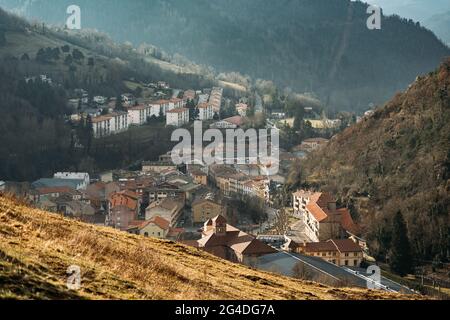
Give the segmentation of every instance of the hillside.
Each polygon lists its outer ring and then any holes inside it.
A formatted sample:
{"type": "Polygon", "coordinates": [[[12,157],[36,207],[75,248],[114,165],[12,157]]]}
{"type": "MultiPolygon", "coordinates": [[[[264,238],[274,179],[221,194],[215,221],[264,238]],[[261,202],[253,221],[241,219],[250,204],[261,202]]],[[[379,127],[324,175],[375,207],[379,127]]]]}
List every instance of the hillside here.
{"type": "MultiPolygon", "coordinates": [[[[273,80],[281,87],[289,87],[299,92],[313,92],[332,109],[366,111],[370,103],[381,104],[388,100],[396,90],[403,90],[419,75],[433,70],[450,51],[433,33],[414,21],[394,16],[383,17],[382,30],[372,32],[366,28],[367,5],[359,1],[341,0],[282,0],[278,1],[262,0],[156,0],[115,1],[101,0],[93,1],[81,0],[76,3],[81,7],[83,28],[95,28],[113,35],[116,40],[130,41],[136,45],[147,42],[162,48],[172,54],[179,53],[200,64],[211,65],[220,72],[235,71],[257,78],[273,80]]],[[[0,3],[29,17],[37,18],[50,23],[62,25],[65,21],[64,11],[72,2],[68,0],[39,0],[33,1],[1,0],[0,3]]]]}
{"type": "Polygon", "coordinates": [[[438,70],[426,76],[420,77],[406,92],[397,94],[390,102],[376,111],[374,115],[351,127],[332,139],[329,145],[311,156],[304,164],[306,183],[338,194],[342,201],[354,209],[353,213],[366,228],[365,236],[369,239],[374,254],[382,260],[390,251],[391,223],[393,216],[399,209],[406,218],[411,243],[417,263],[434,261],[447,261],[450,248],[449,230],[450,192],[450,60],[446,61],[438,70]]]}
{"type": "Polygon", "coordinates": [[[60,216],[28,208],[8,198],[0,197],[0,298],[23,299],[228,299],[258,300],[267,299],[405,299],[410,297],[356,289],[331,288],[310,282],[303,282],[267,273],[257,271],[221,260],[192,248],[173,243],[135,236],[113,230],[80,223],[64,219],[60,216]],[[82,288],[78,292],[66,290],[66,269],[72,265],[79,265],[82,271],[82,288]]]}

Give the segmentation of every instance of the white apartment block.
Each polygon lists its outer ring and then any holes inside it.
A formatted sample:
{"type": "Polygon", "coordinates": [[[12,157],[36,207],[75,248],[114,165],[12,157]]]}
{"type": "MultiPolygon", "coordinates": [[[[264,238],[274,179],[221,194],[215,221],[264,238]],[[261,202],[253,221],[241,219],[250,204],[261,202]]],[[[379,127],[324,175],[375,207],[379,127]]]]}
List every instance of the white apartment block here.
{"type": "Polygon", "coordinates": [[[204,121],[213,119],[214,115],[213,109],[211,105],[207,103],[203,103],[198,105],[199,115],[199,120],[204,121]]]}
{"type": "Polygon", "coordinates": [[[184,125],[185,124],[189,123],[189,109],[185,108],[180,108],[176,109],[173,109],[169,111],[167,111],[166,118],[166,122],[167,126],[172,126],[179,127],[184,125]]]}
{"type": "Polygon", "coordinates": [[[124,112],[117,112],[112,114],[95,117],[92,120],[93,133],[95,138],[98,138],[107,136],[125,131],[128,129],[128,114],[124,112]]]}

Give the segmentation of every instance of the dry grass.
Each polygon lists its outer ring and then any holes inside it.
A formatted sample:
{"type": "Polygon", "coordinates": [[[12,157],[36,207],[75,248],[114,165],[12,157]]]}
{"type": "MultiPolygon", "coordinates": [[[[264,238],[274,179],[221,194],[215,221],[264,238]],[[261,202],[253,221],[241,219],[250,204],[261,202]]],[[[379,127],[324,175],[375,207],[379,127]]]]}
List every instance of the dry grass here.
{"type": "Polygon", "coordinates": [[[24,299],[232,299],[401,299],[418,298],[409,296],[392,295],[381,292],[352,289],[336,289],[309,282],[304,282],[253,270],[249,268],[224,261],[192,248],[174,243],[144,238],[119,232],[108,228],[102,228],[65,219],[57,215],[30,208],[11,199],[0,196],[0,298],[24,299]],[[71,291],[66,288],[66,268],[71,265],[79,265],[82,271],[82,285],[80,291],[71,291]]]}

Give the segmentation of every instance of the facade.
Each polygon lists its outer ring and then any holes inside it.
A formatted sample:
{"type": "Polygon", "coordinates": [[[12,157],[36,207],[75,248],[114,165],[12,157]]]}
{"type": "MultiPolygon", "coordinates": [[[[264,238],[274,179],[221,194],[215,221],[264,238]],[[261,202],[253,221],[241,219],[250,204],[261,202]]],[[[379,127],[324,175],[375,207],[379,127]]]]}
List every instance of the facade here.
{"type": "Polygon", "coordinates": [[[195,201],[192,205],[193,219],[193,223],[197,224],[199,223],[203,223],[211,219],[220,215],[224,215],[224,207],[221,205],[211,200],[207,199],[201,199],[197,201],[195,201]]]}
{"type": "Polygon", "coordinates": [[[170,226],[175,226],[178,221],[183,213],[184,204],[181,200],[177,199],[169,198],[165,198],[165,199],[151,203],[146,209],[145,220],[149,220],[157,216],[160,216],[170,222],[170,226]]]}
{"type": "Polygon", "coordinates": [[[358,244],[349,239],[343,240],[331,240],[314,243],[295,244],[291,242],[289,245],[289,251],[297,252],[298,253],[317,257],[339,266],[354,267],[359,267],[363,260],[363,250],[358,244]]]}
{"type": "Polygon", "coordinates": [[[180,235],[184,232],[184,229],[178,228],[174,228],[170,227],[170,222],[160,216],[156,216],[151,219],[147,221],[136,221],[131,224],[136,226],[131,226],[128,230],[128,232],[146,237],[149,237],[161,239],[178,240],[180,235]]]}
{"type": "Polygon", "coordinates": [[[177,109],[173,109],[167,112],[166,117],[166,124],[167,126],[171,126],[180,127],[188,123],[189,123],[189,109],[185,108],[179,108],[177,109]]]}
{"type": "Polygon", "coordinates": [[[199,116],[199,120],[204,121],[205,121],[213,119],[214,115],[213,109],[211,104],[206,103],[202,103],[198,105],[199,116]]]}
{"type": "Polygon", "coordinates": [[[344,238],[347,232],[357,233],[357,227],[354,223],[348,210],[344,208],[340,209],[336,209],[336,201],[334,197],[327,193],[311,192],[302,190],[293,194],[293,205],[294,215],[303,220],[305,227],[305,232],[311,241],[318,242],[322,240],[344,238]]]}
{"type": "Polygon", "coordinates": [[[177,166],[170,161],[170,162],[157,161],[153,162],[151,161],[147,161],[142,163],[142,171],[145,172],[152,172],[160,174],[164,171],[171,170],[176,170],[177,166]]]}
{"type": "Polygon", "coordinates": [[[222,216],[218,216],[205,222],[203,230],[202,239],[194,242],[185,243],[187,244],[199,248],[209,253],[232,262],[240,263],[251,266],[255,266],[257,262],[258,257],[268,254],[276,253],[277,251],[273,248],[258,240],[254,237],[243,232],[227,224],[227,220],[222,216]]]}
{"type": "Polygon", "coordinates": [[[128,130],[128,114],[125,112],[116,112],[111,114],[99,116],[92,118],[92,122],[93,134],[95,138],[105,137],[110,135],[119,133],[128,130]]]}
{"type": "Polygon", "coordinates": [[[74,172],[58,172],[54,174],[54,178],[60,179],[79,180],[83,180],[84,182],[83,189],[85,189],[89,186],[90,182],[90,177],[88,173],[74,172]]]}
{"type": "Polygon", "coordinates": [[[245,117],[247,116],[248,106],[247,104],[243,103],[239,103],[235,105],[236,109],[237,112],[240,116],[245,117]]]}

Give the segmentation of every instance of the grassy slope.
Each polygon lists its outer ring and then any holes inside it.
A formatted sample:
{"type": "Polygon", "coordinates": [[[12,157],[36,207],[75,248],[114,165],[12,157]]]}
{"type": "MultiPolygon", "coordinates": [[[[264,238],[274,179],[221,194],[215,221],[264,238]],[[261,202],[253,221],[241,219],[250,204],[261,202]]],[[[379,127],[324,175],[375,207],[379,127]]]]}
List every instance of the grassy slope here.
{"type": "Polygon", "coordinates": [[[356,289],[336,289],[313,283],[299,281],[254,270],[218,259],[195,249],[173,243],[144,238],[119,232],[111,229],[98,227],[68,220],[56,215],[26,207],[8,198],[0,197],[0,298],[27,299],[223,299],[368,299],[407,298],[402,296],[356,289]],[[66,270],[69,265],[80,265],[82,272],[82,289],[77,292],[67,290],[65,284],[66,270]]]}

